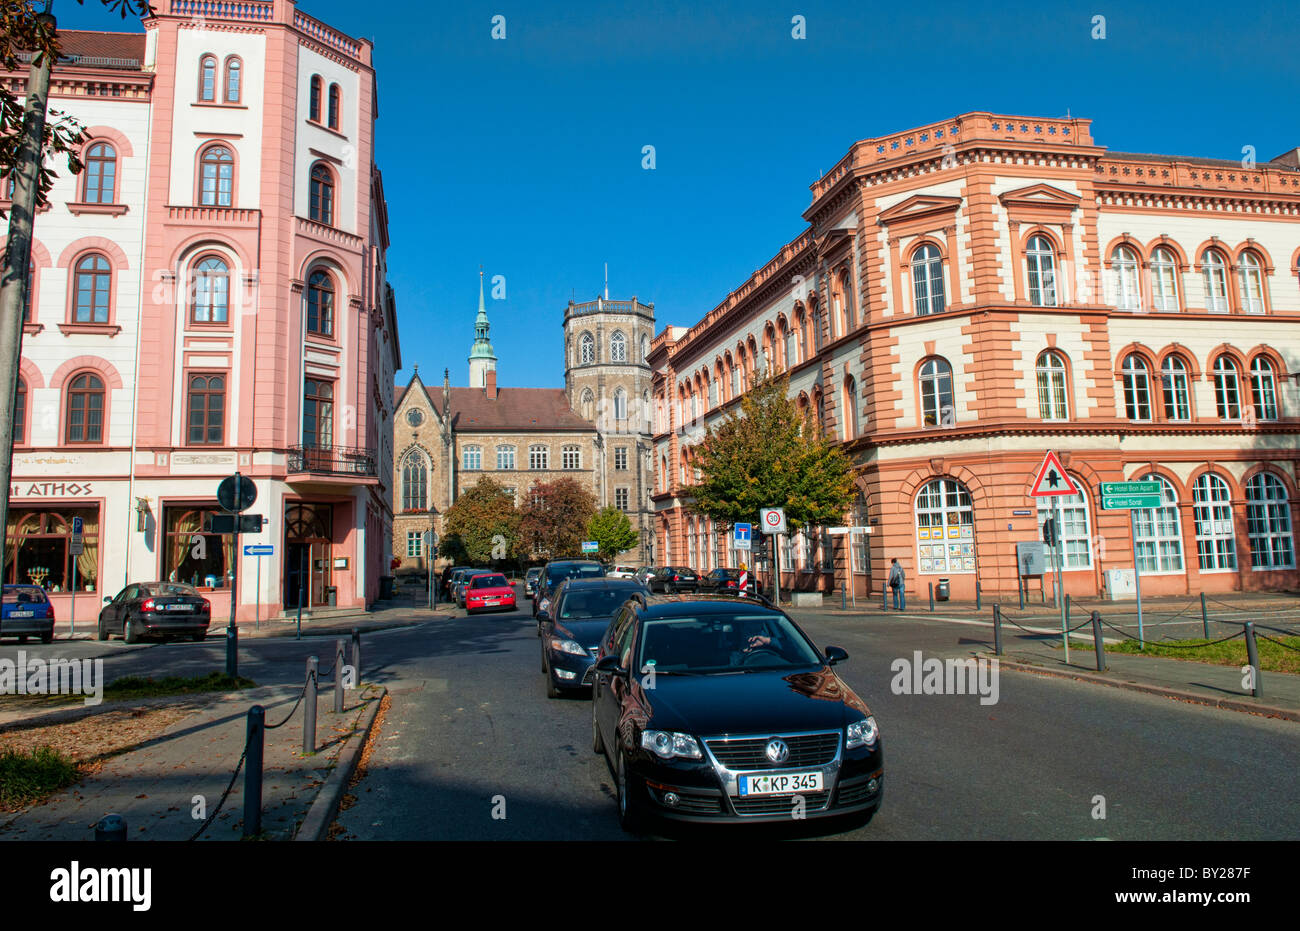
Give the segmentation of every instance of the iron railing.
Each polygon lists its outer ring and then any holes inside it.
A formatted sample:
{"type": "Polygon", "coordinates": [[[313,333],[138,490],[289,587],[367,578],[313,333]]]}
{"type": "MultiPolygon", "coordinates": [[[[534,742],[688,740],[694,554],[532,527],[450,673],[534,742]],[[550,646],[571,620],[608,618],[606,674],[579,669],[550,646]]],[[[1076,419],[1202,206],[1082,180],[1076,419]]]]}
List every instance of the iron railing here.
{"type": "Polygon", "coordinates": [[[322,473],[334,475],[350,475],[377,476],[375,458],[370,451],[360,448],[333,446],[295,446],[288,449],[288,471],[292,473],[299,472],[322,473]]]}

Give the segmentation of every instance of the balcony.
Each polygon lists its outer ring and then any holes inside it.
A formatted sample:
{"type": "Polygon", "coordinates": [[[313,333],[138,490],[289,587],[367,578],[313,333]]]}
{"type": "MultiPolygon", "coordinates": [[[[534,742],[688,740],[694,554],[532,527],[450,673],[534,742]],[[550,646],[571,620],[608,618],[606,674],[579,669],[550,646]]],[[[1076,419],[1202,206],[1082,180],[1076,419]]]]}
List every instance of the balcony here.
{"type": "Polygon", "coordinates": [[[290,481],[304,481],[328,484],[378,484],[378,479],[375,458],[371,451],[359,448],[332,446],[294,446],[287,449],[287,470],[290,481]]]}

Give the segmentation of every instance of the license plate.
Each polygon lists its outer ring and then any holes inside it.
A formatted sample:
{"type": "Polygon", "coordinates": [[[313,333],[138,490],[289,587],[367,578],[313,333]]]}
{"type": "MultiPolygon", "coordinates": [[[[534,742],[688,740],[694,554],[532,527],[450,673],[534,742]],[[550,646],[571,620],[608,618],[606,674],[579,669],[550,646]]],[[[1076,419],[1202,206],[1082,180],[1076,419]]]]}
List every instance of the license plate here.
{"type": "Polygon", "coordinates": [[[501,603],[499,599],[486,599],[482,602],[486,606],[497,606],[501,603]]]}
{"type": "Polygon", "coordinates": [[[194,610],[194,606],[189,604],[170,604],[165,606],[165,610],[169,611],[186,612],[191,612],[194,610]]]}
{"type": "Polygon", "coordinates": [[[10,612],[9,616],[16,618],[29,618],[34,617],[34,612],[32,611],[17,610],[10,612]]]}
{"type": "Polygon", "coordinates": [[[807,792],[813,793],[823,791],[823,774],[819,771],[815,772],[765,775],[752,775],[739,777],[739,795],[744,796],[792,794],[807,792]]]}

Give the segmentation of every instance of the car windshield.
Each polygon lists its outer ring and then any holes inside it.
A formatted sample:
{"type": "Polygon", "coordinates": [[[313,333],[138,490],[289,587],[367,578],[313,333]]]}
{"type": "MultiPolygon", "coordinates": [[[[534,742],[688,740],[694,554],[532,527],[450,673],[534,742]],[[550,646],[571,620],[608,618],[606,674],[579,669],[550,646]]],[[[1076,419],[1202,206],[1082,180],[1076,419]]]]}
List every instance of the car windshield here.
{"type": "Polygon", "coordinates": [[[639,657],[635,668],[653,667],[657,672],[672,673],[707,674],[755,671],[819,665],[823,660],[788,619],[777,613],[745,614],[649,619],[643,621],[639,657]]]}
{"type": "Polygon", "coordinates": [[[21,588],[17,589],[5,589],[3,593],[3,604],[24,603],[28,604],[37,603],[43,604],[47,600],[42,590],[34,588],[21,588]]]}
{"type": "Polygon", "coordinates": [[[473,578],[470,584],[471,588],[505,587],[509,584],[504,575],[480,575],[473,578]]]}
{"type": "Polygon", "coordinates": [[[169,583],[155,583],[143,586],[143,587],[149,594],[157,596],[194,596],[198,594],[195,589],[187,585],[167,582],[169,583]]]}
{"type": "Polygon", "coordinates": [[[606,589],[579,590],[566,593],[560,606],[559,618],[576,620],[611,617],[633,592],[640,589],[619,587],[606,589]]]}
{"type": "Polygon", "coordinates": [[[553,584],[560,581],[571,578],[597,578],[606,576],[604,568],[598,564],[572,564],[550,568],[547,573],[549,583],[553,584]]]}

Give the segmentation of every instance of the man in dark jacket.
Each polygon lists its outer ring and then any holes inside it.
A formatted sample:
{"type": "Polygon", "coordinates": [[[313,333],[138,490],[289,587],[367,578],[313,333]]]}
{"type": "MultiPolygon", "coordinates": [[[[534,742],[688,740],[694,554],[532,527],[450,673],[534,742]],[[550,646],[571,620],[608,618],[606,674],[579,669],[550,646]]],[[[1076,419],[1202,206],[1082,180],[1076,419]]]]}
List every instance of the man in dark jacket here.
{"type": "Polygon", "coordinates": [[[894,609],[899,610],[905,610],[905,573],[897,558],[892,558],[888,579],[888,583],[893,593],[894,609]]]}

